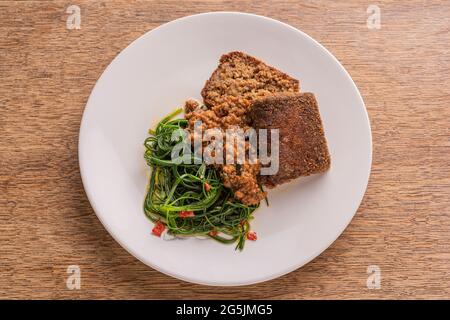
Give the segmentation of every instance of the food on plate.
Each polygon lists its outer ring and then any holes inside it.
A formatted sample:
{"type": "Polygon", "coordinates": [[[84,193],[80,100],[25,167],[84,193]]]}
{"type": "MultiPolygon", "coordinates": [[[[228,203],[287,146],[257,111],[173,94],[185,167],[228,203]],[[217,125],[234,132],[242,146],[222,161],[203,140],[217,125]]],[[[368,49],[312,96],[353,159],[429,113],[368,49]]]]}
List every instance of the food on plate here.
{"type": "MultiPolygon", "coordinates": [[[[224,130],[235,127],[245,130],[249,128],[246,115],[250,107],[250,101],[243,99],[230,96],[225,98],[223,102],[215,106],[210,109],[202,108],[198,102],[192,100],[188,100],[185,105],[185,117],[189,122],[189,128],[194,135],[193,128],[196,121],[201,121],[203,130],[218,128],[224,130]]],[[[258,182],[258,175],[260,167],[259,161],[253,164],[248,162],[241,165],[235,164],[218,164],[214,166],[219,170],[224,185],[229,188],[234,192],[234,197],[243,203],[249,205],[256,205],[267,196],[258,182]]],[[[245,151],[250,148],[248,141],[245,141],[245,151]]],[[[227,142],[225,139],[224,144],[224,153],[227,147],[227,142]]]]}
{"type": "Polygon", "coordinates": [[[260,180],[262,184],[268,187],[274,187],[296,178],[326,171],[330,168],[330,157],[317,102],[313,93],[297,93],[295,94],[278,95],[268,97],[255,101],[249,113],[250,122],[254,128],[275,129],[279,129],[279,169],[277,174],[260,176],[260,180]]]}
{"type": "Polygon", "coordinates": [[[219,65],[206,83],[201,93],[206,106],[211,107],[223,103],[230,96],[237,97],[250,100],[254,100],[260,97],[282,92],[299,92],[299,81],[295,79],[283,72],[276,69],[253,57],[242,52],[235,51],[221,56],[219,65]]]}
{"type": "Polygon", "coordinates": [[[145,141],[145,160],[152,170],[143,211],[154,224],[152,234],[165,239],[190,236],[208,237],[227,244],[235,243],[238,250],[243,250],[246,240],[256,241],[258,235],[250,227],[254,212],[264,198],[268,204],[265,187],[272,188],[302,176],[324,172],[330,168],[330,157],[317,102],[313,93],[299,93],[299,81],[253,57],[238,51],[223,55],[217,68],[206,83],[202,91],[203,103],[191,99],[184,102],[184,118],[176,118],[183,110],[179,109],[161,120],[145,141]],[[276,146],[272,140],[267,141],[268,150],[262,150],[260,129],[276,131],[279,135],[278,152],[274,151],[276,146]],[[252,158],[251,154],[260,156],[263,152],[270,151],[271,155],[270,162],[252,158]],[[277,171],[269,175],[262,174],[270,165],[277,160],[277,171]],[[228,135],[229,132],[242,132],[240,140],[228,135]],[[224,161],[210,162],[204,158],[207,150],[213,159],[224,161]],[[216,130],[227,133],[219,137],[212,134],[216,130]]]}
{"type": "Polygon", "coordinates": [[[250,206],[245,205],[235,199],[231,190],[224,185],[216,168],[203,164],[187,164],[174,162],[171,158],[171,152],[178,142],[172,139],[172,135],[175,130],[187,128],[189,122],[185,119],[172,119],[183,110],[181,108],[160,121],[155,130],[150,130],[150,136],[144,141],[145,151],[144,157],[151,170],[151,175],[146,197],[144,203],[144,211],[146,215],[155,225],[151,232],[160,238],[166,231],[171,236],[185,237],[190,236],[200,236],[209,237],[223,243],[236,243],[236,249],[242,250],[246,240],[255,240],[256,238],[250,228],[249,221],[253,219],[253,213],[259,205],[250,206]]]}

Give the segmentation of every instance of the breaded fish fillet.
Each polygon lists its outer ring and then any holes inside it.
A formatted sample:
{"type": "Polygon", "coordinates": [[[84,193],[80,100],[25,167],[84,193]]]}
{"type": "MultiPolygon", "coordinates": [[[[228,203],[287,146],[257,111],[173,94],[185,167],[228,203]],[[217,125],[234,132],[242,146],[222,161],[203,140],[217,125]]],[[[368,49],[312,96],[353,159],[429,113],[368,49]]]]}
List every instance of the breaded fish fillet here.
{"type": "Polygon", "coordinates": [[[283,92],[299,92],[299,81],[253,57],[241,52],[235,51],[221,56],[219,65],[205,85],[201,93],[206,106],[212,107],[222,103],[230,96],[246,99],[252,101],[257,98],[283,92]]]}
{"type": "Polygon", "coordinates": [[[279,129],[279,170],[277,174],[273,175],[260,176],[260,182],[269,187],[273,187],[296,178],[326,171],[330,168],[330,157],[319,111],[317,102],[313,93],[297,93],[295,94],[281,94],[260,99],[254,102],[249,112],[249,116],[251,124],[255,129],[279,129]]]}

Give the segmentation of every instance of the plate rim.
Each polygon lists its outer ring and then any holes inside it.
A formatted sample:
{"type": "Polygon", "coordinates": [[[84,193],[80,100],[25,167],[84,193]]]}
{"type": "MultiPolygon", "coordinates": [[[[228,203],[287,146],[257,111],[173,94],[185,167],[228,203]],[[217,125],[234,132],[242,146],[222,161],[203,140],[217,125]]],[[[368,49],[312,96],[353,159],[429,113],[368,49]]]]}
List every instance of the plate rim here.
{"type": "Polygon", "coordinates": [[[116,55],[103,71],[92,89],[88,99],[85,105],[80,123],[78,142],[78,161],[81,178],[85,193],[94,212],[101,223],[106,230],[116,242],[130,254],[144,264],[166,275],[186,282],[199,284],[209,286],[229,287],[236,286],[246,286],[273,280],[290,273],[306,265],[319,256],[337,240],[347,228],[356,214],[361,204],[366,193],[372,169],[373,145],[371,125],[367,109],[361,94],[349,73],[334,55],[320,43],[306,33],[284,22],[266,16],[250,13],[235,11],[213,11],[184,16],[167,22],[147,31],[132,41],[116,55]],[[351,84],[357,95],[359,102],[363,106],[366,123],[368,127],[369,148],[369,170],[368,170],[363,193],[358,201],[357,208],[351,217],[333,240],[323,248],[318,249],[316,254],[311,256],[302,263],[296,264],[279,272],[250,281],[242,281],[225,283],[210,281],[201,281],[178,274],[173,273],[153,262],[144,261],[133,249],[129,247],[122,241],[118,237],[109,227],[102,216],[94,198],[91,188],[89,186],[87,174],[83,164],[84,151],[83,150],[83,129],[86,125],[86,115],[94,93],[102,79],[121,54],[149,34],[172,25],[202,16],[207,15],[237,15],[257,18],[286,27],[300,34],[316,45],[329,56],[350,81],[351,84]]]}

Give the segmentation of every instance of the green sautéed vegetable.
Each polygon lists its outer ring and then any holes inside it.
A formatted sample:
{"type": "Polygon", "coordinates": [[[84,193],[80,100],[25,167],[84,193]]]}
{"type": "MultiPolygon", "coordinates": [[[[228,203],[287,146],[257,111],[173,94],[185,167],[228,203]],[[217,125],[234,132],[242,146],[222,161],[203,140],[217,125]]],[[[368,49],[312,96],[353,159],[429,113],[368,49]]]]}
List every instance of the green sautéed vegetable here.
{"type": "Polygon", "coordinates": [[[232,191],[224,186],[221,181],[219,172],[212,166],[208,166],[204,164],[194,164],[179,163],[171,159],[172,149],[184,138],[172,139],[174,131],[188,128],[188,121],[184,119],[174,119],[183,109],[178,109],[160,121],[154,130],[149,130],[150,136],[144,141],[145,151],[144,157],[151,170],[150,179],[144,205],[144,212],[149,219],[156,224],[152,232],[159,237],[164,232],[174,236],[206,236],[225,244],[236,244],[236,249],[243,250],[246,238],[254,240],[250,228],[249,221],[253,218],[252,213],[259,207],[245,205],[234,199],[232,191]]]}

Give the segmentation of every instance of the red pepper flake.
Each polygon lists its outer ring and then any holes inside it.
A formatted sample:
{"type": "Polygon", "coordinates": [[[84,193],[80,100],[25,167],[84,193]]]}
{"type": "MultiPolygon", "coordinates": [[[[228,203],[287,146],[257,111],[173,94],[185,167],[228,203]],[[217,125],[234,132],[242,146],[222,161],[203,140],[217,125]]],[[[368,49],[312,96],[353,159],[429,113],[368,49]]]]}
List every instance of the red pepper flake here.
{"type": "Polygon", "coordinates": [[[242,220],[242,222],[241,220],[239,224],[242,226],[244,226],[245,225],[247,221],[246,220],[242,220]]]}
{"type": "Polygon", "coordinates": [[[179,216],[182,218],[194,217],[195,216],[193,211],[180,211],[179,216]]]}
{"type": "Polygon", "coordinates": [[[257,236],[256,232],[252,231],[249,231],[247,234],[247,239],[252,241],[256,241],[257,240],[257,236]]]}
{"type": "Polygon", "coordinates": [[[205,190],[206,192],[210,191],[211,188],[211,184],[210,186],[209,184],[205,182],[204,185],[205,190]]]}
{"type": "Polygon", "coordinates": [[[153,229],[152,230],[152,234],[154,234],[156,236],[160,237],[162,233],[165,229],[165,228],[164,224],[160,221],[158,221],[155,225],[153,229]]]}
{"type": "Polygon", "coordinates": [[[213,230],[209,232],[209,235],[211,236],[215,236],[219,233],[218,232],[217,230],[213,230]]]}

